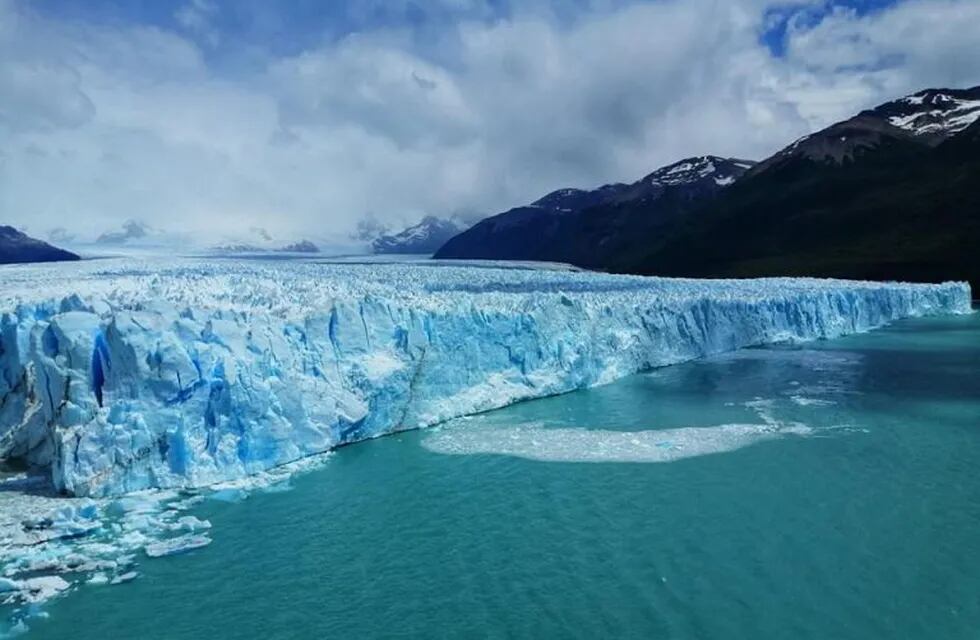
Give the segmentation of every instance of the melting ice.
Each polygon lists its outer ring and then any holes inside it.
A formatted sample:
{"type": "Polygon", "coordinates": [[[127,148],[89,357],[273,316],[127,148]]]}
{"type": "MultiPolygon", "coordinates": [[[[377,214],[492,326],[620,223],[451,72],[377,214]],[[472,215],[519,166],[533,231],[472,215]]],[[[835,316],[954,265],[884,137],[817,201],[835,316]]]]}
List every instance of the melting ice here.
{"type": "Polygon", "coordinates": [[[625,432],[610,430],[575,428],[548,428],[535,424],[493,428],[457,426],[441,430],[426,437],[422,445],[432,452],[453,455],[494,454],[547,462],[616,462],[661,463],[735,450],[762,441],[790,435],[807,435],[811,431],[806,425],[736,424],[625,432]]]}

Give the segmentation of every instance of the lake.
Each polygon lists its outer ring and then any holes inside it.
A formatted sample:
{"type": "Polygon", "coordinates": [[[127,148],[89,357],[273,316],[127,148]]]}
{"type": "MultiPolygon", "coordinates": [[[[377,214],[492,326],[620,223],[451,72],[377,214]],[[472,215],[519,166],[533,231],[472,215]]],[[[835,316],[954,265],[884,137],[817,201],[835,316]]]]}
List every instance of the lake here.
{"type": "Polygon", "coordinates": [[[606,386],[515,405],[429,430],[408,432],[341,448],[320,468],[292,479],[290,490],[257,492],[238,502],[208,500],[193,511],[213,524],[211,546],[178,557],[140,561],[138,580],[120,586],[83,588],[45,604],[46,618],[30,620],[29,638],[88,638],[525,637],[570,638],[976,638],[980,617],[980,315],[906,320],[877,332],[828,341],[753,349],[637,375],[606,386]]]}

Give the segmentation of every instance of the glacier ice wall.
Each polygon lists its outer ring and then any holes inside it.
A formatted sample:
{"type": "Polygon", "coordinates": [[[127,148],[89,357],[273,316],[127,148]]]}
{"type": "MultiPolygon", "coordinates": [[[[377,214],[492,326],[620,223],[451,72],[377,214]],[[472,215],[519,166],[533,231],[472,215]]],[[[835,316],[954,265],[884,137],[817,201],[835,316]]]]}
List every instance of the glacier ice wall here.
{"type": "Polygon", "coordinates": [[[970,311],[970,290],[966,284],[921,285],[801,279],[696,281],[567,272],[398,264],[348,265],[340,264],[123,260],[8,268],[0,276],[0,458],[15,458],[49,471],[56,488],[73,495],[102,496],[155,487],[200,486],[243,477],[347,443],[604,382],[642,370],[756,344],[829,337],[866,330],[906,316],[970,311]]]}

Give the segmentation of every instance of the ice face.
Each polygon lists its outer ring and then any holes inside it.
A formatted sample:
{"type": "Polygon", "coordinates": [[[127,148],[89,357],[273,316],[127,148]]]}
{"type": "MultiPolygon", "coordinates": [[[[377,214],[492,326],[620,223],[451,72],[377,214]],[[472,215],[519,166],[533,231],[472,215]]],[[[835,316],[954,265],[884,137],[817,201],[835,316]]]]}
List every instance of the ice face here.
{"type": "Polygon", "coordinates": [[[394,264],[360,265],[299,262],[171,261],[121,260],[4,269],[0,311],[0,455],[47,469],[56,488],[76,496],[106,496],[149,488],[192,487],[239,479],[349,443],[401,430],[428,426],[462,415],[610,381],[641,370],[757,344],[829,337],[867,330],[905,316],[969,312],[970,292],[966,284],[921,285],[801,279],[773,279],[734,281],[679,280],[569,272],[394,264]]]}

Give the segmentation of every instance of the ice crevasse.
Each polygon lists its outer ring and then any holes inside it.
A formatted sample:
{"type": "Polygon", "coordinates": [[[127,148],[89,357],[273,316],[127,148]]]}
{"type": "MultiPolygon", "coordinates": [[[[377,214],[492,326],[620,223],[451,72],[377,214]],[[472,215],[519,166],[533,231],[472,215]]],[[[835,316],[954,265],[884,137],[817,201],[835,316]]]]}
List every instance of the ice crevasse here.
{"type": "Polygon", "coordinates": [[[906,316],[970,312],[970,289],[964,282],[931,285],[802,279],[680,280],[563,271],[416,265],[362,265],[218,261],[178,260],[120,260],[4,268],[0,277],[0,456],[48,471],[55,488],[75,496],[103,496],[150,488],[191,487],[236,479],[348,443],[402,430],[428,426],[459,416],[614,380],[634,372],[752,345],[837,336],[867,330],[906,316]]]}

